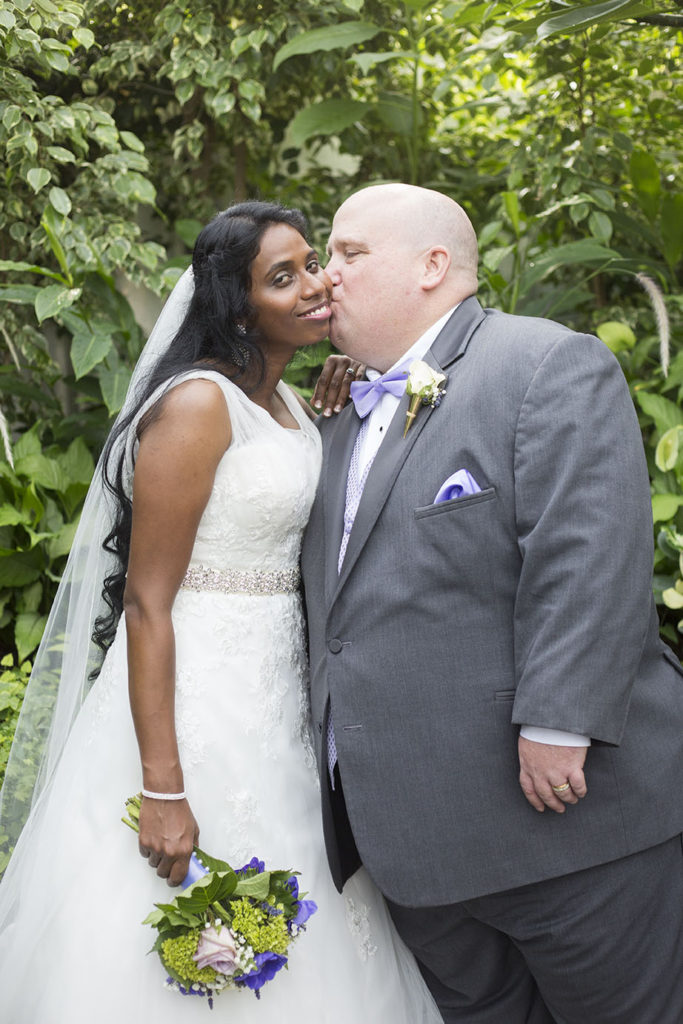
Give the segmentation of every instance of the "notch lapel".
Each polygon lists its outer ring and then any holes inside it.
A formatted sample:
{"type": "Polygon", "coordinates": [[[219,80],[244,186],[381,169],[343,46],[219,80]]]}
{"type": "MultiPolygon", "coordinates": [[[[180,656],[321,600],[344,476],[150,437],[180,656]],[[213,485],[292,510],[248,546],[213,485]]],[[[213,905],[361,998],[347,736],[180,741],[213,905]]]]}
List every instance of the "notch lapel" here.
{"type": "MultiPolygon", "coordinates": [[[[341,572],[337,575],[337,563],[343,523],[347,475],[351,454],[360,425],[354,430],[337,430],[330,449],[326,494],[331,495],[326,509],[326,521],[328,525],[327,566],[326,580],[329,608],[336,599],[360,554],[386,502],[397,476],[430,418],[439,411],[430,406],[421,407],[405,438],[403,434],[410,398],[406,393],[402,398],[368,475],[349,540],[341,572]],[[337,474],[337,480],[332,480],[330,474],[337,474]]],[[[462,302],[450,318],[425,356],[424,361],[438,372],[444,372],[464,355],[472,335],[486,315],[473,295],[462,302]]],[[[452,368],[445,383],[448,392],[442,401],[448,401],[454,372],[452,368]]]]}
{"type": "Polygon", "coordinates": [[[348,471],[352,452],[361,423],[351,403],[339,414],[324,463],[324,481],[323,498],[325,533],[325,589],[328,605],[337,587],[338,579],[337,567],[343,529],[348,471]]]}

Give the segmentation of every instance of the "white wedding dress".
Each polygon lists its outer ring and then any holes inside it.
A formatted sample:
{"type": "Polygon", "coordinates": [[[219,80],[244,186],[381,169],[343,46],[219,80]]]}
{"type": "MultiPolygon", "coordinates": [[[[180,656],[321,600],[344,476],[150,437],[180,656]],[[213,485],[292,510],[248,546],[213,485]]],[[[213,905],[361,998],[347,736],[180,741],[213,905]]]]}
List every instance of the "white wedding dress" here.
{"type": "MultiPolygon", "coordinates": [[[[10,923],[0,936],[0,1023],[9,1024],[178,1024],[200,1020],[244,1024],[437,1024],[441,1019],[412,959],[394,931],[381,897],[362,870],[339,896],[329,878],[322,838],[318,782],[309,732],[302,612],[298,593],[248,594],[202,589],[180,588],[173,610],[177,674],[176,722],[188,799],[199,825],[202,849],[238,867],[256,855],[270,867],[299,869],[301,886],[320,908],[292,948],[289,965],[262,989],[259,1001],[250,990],[227,990],[216,998],[211,1012],[205,998],[185,997],[164,987],[165,973],[156,955],[147,956],[157,933],[141,923],[153,906],[175,894],[138,853],[136,835],[121,823],[125,799],[141,789],[139,758],[128,702],[124,619],[102,670],[79,715],[54,778],[41,797],[43,821],[28,843],[20,841],[0,889],[0,903],[10,923]]],[[[321,459],[320,437],[287,387],[278,388],[300,429],[285,429],[218,374],[195,373],[219,382],[228,403],[234,439],[219,465],[210,499],[201,520],[190,564],[195,579],[209,576],[198,569],[270,573],[297,569],[301,537],[315,492],[321,459]]]]}

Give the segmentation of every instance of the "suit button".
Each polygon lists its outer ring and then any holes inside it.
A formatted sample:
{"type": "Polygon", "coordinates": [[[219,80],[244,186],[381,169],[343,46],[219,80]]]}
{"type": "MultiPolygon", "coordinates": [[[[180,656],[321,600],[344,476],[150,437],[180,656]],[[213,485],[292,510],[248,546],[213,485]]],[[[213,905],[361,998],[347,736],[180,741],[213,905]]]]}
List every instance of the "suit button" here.
{"type": "Polygon", "coordinates": [[[340,653],[343,647],[342,642],[338,638],[334,638],[329,641],[328,648],[331,653],[336,654],[340,653]]]}

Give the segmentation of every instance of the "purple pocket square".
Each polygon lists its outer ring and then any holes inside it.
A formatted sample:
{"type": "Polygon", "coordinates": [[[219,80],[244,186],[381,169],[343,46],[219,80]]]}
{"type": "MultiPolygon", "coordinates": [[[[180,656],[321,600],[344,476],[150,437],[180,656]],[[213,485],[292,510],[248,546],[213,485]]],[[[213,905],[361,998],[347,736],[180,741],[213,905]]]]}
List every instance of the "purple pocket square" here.
{"type": "Polygon", "coordinates": [[[438,491],[434,500],[434,504],[478,493],[481,489],[471,474],[466,469],[460,469],[446,479],[438,491]]]}

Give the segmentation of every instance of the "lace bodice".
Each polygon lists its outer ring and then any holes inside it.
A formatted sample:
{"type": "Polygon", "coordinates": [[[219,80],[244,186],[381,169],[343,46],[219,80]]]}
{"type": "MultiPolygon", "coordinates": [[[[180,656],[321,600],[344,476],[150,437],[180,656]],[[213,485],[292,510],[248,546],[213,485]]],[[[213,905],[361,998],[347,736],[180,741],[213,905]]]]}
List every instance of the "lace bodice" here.
{"type": "Polygon", "coordinates": [[[197,377],[215,381],[225,395],[231,421],[232,441],[217,467],[213,489],[199,524],[189,565],[221,570],[239,569],[270,571],[297,567],[302,536],[314,497],[321,464],[321,445],[318,432],[289,387],[281,382],[277,391],[299,426],[298,430],[283,428],[264,409],[252,403],[239,388],[220,374],[197,370],[183,375],[176,383],[197,377]]]}

